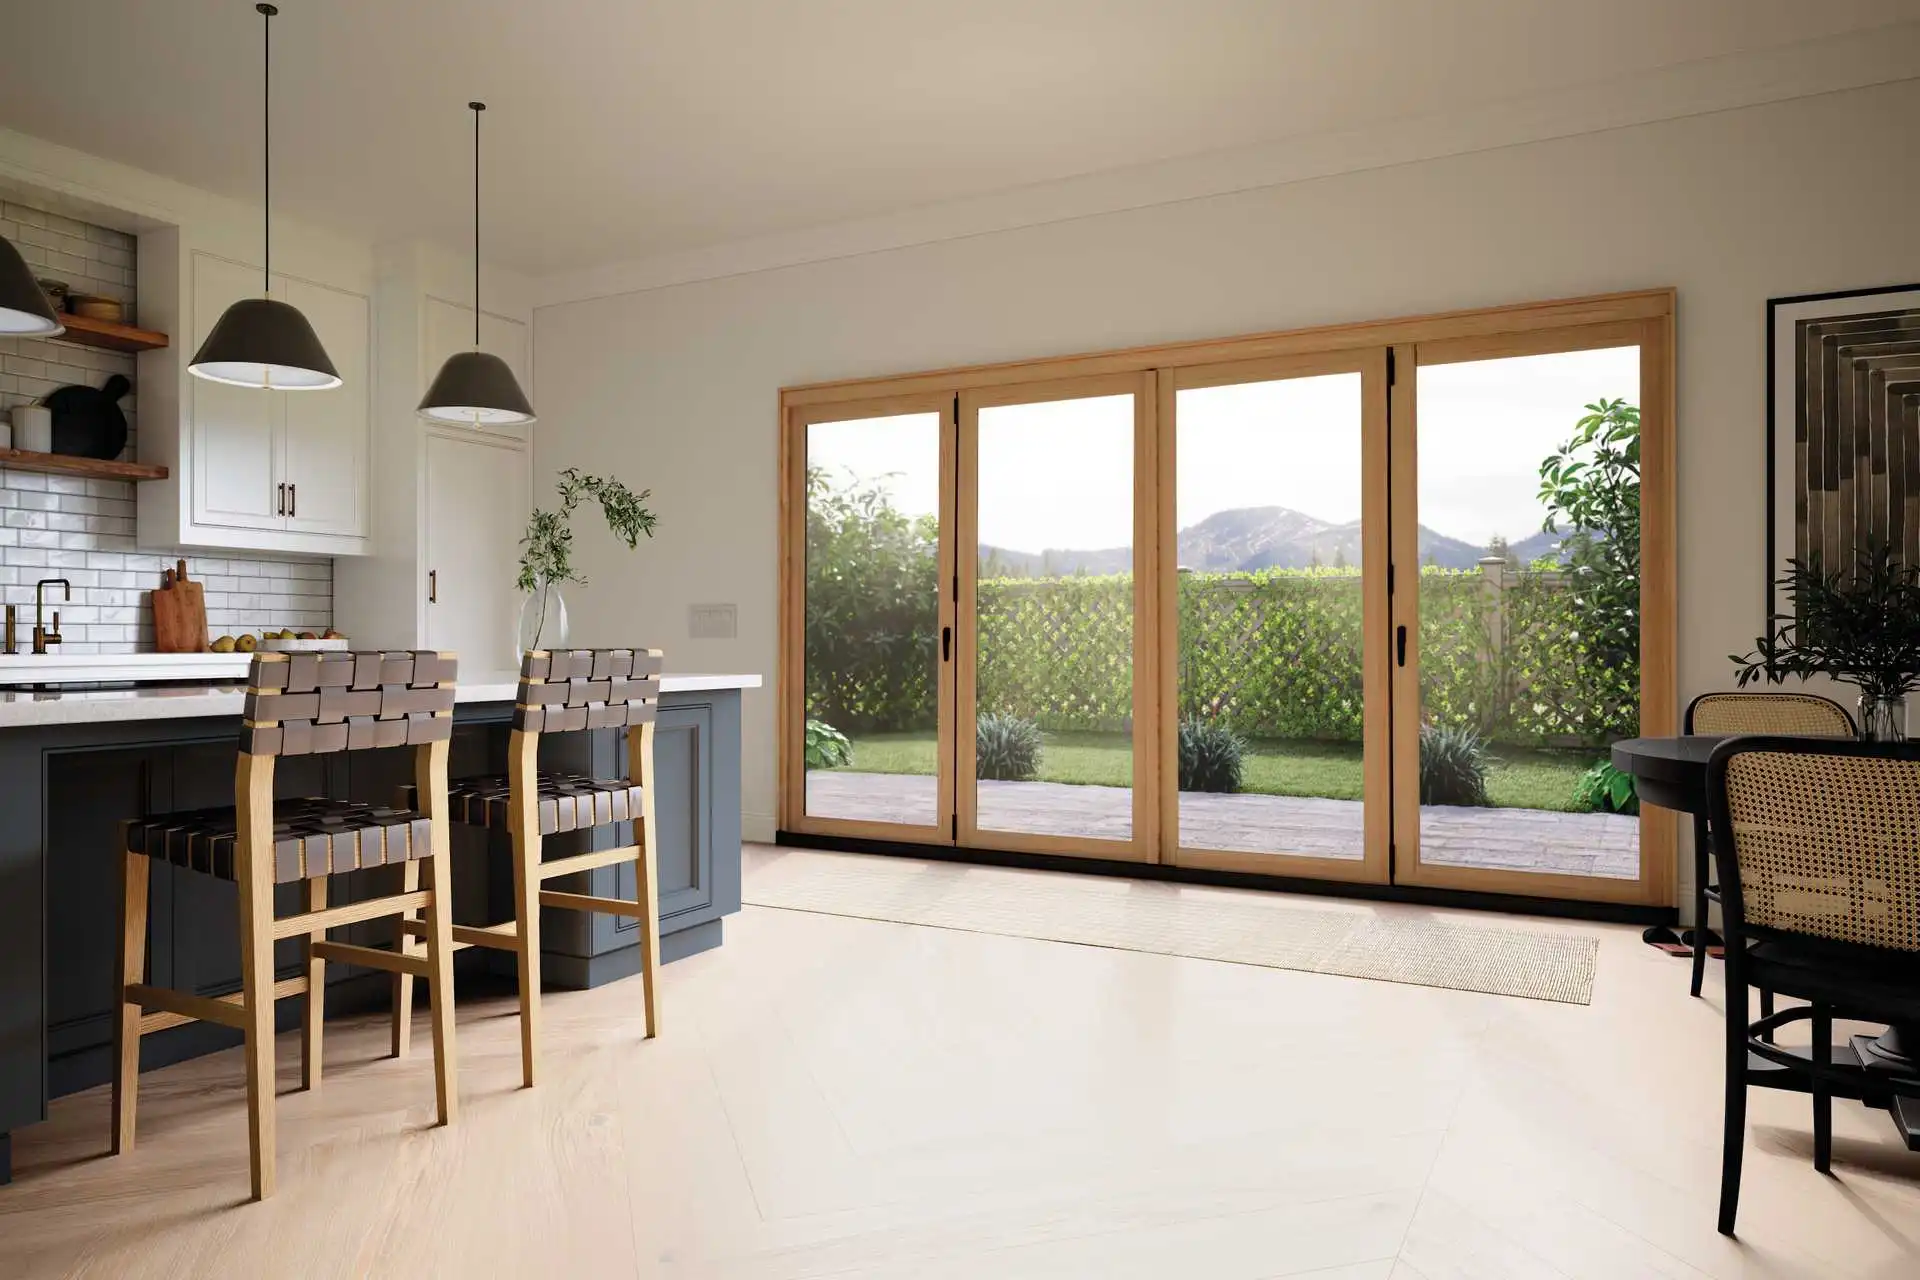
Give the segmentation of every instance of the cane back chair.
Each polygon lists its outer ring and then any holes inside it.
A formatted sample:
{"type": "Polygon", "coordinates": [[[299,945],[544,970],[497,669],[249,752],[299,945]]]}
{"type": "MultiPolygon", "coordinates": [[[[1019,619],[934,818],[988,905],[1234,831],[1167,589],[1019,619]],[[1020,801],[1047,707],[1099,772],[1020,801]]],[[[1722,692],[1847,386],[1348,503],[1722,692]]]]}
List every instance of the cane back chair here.
{"type": "Polygon", "coordinates": [[[1920,1028],[1920,744],[1878,744],[1779,737],[1741,737],[1719,745],[1709,763],[1709,792],[1727,946],[1725,1127],[1719,1230],[1734,1232],[1744,1147],[1746,1091],[1751,1082],[1801,1088],[1813,1094],[1814,1167],[1827,1173],[1831,1159],[1831,1100],[1836,1094],[1884,1105],[1896,1097],[1920,1097],[1920,1073],[1859,1049],[1863,1036],[1835,1059],[1831,1025],[1836,1017],[1920,1028]],[[1754,986],[1807,1002],[1748,1024],[1747,991],[1754,986]],[[1811,1022],[1811,1050],[1806,1057],[1772,1043],[1773,1032],[1789,1022],[1811,1022]],[[1764,1074],[1750,1066],[1750,1054],[1770,1065],[1764,1074]]]}
{"type": "MultiPolygon", "coordinates": [[[[1684,729],[1685,734],[1724,735],[1759,734],[1850,739],[1855,736],[1854,720],[1840,704],[1824,697],[1805,693],[1755,692],[1711,692],[1695,697],[1685,710],[1684,729]]],[[[1709,945],[1712,940],[1708,903],[1720,901],[1718,891],[1711,882],[1709,822],[1706,813],[1694,814],[1693,933],[1691,995],[1700,997],[1709,945]]],[[[1763,1013],[1772,1012],[1770,992],[1761,992],[1763,1013]]]]}

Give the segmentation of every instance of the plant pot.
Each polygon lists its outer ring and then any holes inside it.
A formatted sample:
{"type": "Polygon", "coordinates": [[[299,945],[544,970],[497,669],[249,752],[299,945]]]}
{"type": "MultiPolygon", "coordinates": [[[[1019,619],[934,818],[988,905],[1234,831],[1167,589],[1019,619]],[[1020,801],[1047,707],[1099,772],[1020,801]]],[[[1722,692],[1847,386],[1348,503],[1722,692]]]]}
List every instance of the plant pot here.
{"type": "Polygon", "coordinates": [[[1859,737],[1862,741],[1877,742],[1900,742],[1906,740],[1906,705],[1904,697],[1884,697],[1862,692],[1857,705],[1859,737]]]}
{"type": "Polygon", "coordinates": [[[558,584],[544,584],[526,596],[520,615],[516,642],[520,651],[563,649],[567,646],[569,635],[568,614],[563,594],[558,584]]]}

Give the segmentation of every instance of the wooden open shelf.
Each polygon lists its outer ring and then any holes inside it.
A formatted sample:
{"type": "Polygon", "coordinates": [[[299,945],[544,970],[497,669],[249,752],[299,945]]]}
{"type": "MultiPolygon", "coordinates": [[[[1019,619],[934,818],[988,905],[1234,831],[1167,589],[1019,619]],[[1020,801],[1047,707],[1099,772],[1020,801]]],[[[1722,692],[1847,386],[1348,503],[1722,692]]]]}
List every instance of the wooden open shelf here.
{"type": "Polygon", "coordinates": [[[66,331],[51,340],[123,352],[136,352],[166,348],[169,344],[169,335],[120,323],[87,318],[79,315],[63,314],[61,319],[66,331]]]}
{"type": "Polygon", "coordinates": [[[0,449],[0,468],[25,471],[78,476],[104,480],[137,481],[164,479],[170,474],[168,468],[160,465],[86,458],[67,455],[10,449],[0,449]]]}

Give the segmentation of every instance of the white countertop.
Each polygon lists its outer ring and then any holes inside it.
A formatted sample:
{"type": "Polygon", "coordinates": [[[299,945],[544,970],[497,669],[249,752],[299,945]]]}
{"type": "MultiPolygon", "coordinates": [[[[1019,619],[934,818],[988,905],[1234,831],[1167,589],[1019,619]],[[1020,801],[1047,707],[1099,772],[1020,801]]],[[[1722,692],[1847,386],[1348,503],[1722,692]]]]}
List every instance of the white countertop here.
{"type": "MultiPolygon", "coordinates": [[[[244,702],[244,683],[200,684],[150,684],[116,688],[0,691],[0,729],[123,720],[152,720],[241,715],[244,702]]],[[[755,674],[667,674],[660,679],[663,693],[761,688],[762,676],[755,674]]],[[[511,702],[515,697],[518,679],[517,672],[485,673],[459,681],[456,697],[458,703],[511,702]]]]}

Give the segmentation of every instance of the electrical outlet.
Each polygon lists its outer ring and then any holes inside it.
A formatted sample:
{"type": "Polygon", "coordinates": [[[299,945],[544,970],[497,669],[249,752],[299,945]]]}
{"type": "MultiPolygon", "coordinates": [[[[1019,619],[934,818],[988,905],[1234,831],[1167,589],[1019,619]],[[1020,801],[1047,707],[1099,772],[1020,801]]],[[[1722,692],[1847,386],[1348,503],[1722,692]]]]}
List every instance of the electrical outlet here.
{"type": "Polygon", "coordinates": [[[693,604],[689,610],[689,637],[696,639],[733,639],[737,637],[737,605],[730,603],[715,604],[693,604]]]}

